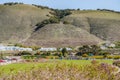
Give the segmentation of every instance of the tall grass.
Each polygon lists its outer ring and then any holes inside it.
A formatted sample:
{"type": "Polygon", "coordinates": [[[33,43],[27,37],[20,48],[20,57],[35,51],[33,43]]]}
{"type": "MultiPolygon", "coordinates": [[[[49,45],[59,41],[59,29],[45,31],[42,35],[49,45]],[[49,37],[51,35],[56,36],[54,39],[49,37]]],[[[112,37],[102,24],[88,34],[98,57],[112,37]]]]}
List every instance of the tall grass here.
{"type": "Polygon", "coordinates": [[[93,60],[92,64],[87,65],[83,65],[72,63],[58,62],[47,64],[49,63],[45,63],[42,65],[37,66],[37,67],[36,69],[36,65],[35,65],[29,69],[29,72],[28,70],[22,71],[20,71],[16,74],[12,74],[8,76],[3,77],[2,79],[5,80],[119,80],[120,78],[120,77],[119,77],[115,75],[114,74],[115,70],[116,72],[116,68],[111,66],[110,64],[95,62],[93,60]]]}

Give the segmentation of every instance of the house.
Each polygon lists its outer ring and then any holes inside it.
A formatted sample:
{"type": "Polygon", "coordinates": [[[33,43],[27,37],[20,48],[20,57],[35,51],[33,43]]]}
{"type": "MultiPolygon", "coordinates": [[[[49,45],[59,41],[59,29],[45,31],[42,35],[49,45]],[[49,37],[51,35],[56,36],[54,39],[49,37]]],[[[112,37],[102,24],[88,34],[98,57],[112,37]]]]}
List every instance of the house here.
{"type": "Polygon", "coordinates": [[[57,51],[57,48],[41,48],[38,50],[43,51],[57,51]]]}
{"type": "MultiPolygon", "coordinates": [[[[72,51],[72,48],[70,48],[66,47],[67,52],[68,51],[72,51]]],[[[60,48],[60,50],[61,52],[63,48],[60,48]]]]}
{"type": "Polygon", "coordinates": [[[103,50],[110,48],[115,48],[113,47],[117,46],[109,41],[107,41],[99,47],[103,50]]]}

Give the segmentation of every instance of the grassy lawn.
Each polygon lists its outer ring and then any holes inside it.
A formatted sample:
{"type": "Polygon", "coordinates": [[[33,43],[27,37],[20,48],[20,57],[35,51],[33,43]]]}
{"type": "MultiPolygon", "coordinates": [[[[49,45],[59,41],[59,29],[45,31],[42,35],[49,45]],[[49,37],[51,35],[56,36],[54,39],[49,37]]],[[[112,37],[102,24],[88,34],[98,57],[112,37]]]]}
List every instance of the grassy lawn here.
{"type": "MultiPolygon", "coordinates": [[[[69,63],[71,63],[83,65],[87,65],[91,64],[91,61],[93,60],[62,60],[62,62],[69,63]]],[[[101,63],[105,63],[112,64],[113,60],[95,60],[101,63]]]]}
{"type": "Polygon", "coordinates": [[[17,63],[6,65],[0,66],[0,75],[3,74],[9,74],[13,73],[13,74],[18,72],[21,71],[19,72],[25,71],[29,71],[33,69],[34,68],[36,68],[48,66],[52,63],[36,63],[30,62],[32,63],[17,63]]]}

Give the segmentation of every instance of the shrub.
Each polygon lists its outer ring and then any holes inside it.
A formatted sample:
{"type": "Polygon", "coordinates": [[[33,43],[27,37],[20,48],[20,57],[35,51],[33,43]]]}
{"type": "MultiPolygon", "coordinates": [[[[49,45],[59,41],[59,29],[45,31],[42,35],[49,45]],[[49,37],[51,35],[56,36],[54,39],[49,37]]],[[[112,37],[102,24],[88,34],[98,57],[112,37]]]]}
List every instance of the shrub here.
{"type": "Polygon", "coordinates": [[[44,6],[33,4],[32,5],[38,8],[45,9],[52,9],[46,6],[44,6]]]}
{"type": "Polygon", "coordinates": [[[69,24],[71,23],[67,21],[63,21],[63,24],[69,24]]]}
{"type": "Polygon", "coordinates": [[[111,55],[106,57],[109,59],[120,59],[120,56],[118,55],[113,55],[111,56],[111,55]]]}
{"type": "Polygon", "coordinates": [[[4,3],[4,5],[13,5],[20,4],[24,4],[22,3],[14,2],[10,2],[8,3],[4,3]]]}
{"type": "Polygon", "coordinates": [[[53,16],[55,17],[50,17],[50,18],[36,24],[37,28],[36,26],[35,30],[36,31],[41,28],[48,24],[57,23],[61,22],[60,21],[57,17],[53,16]]]}
{"type": "Polygon", "coordinates": [[[104,57],[102,56],[92,56],[89,58],[100,59],[104,59],[104,57]]]}
{"type": "Polygon", "coordinates": [[[61,21],[56,17],[50,17],[49,22],[52,23],[59,23],[61,21]]]}
{"type": "Polygon", "coordinates": [[[88,57],[88,55],[87,54],[83,54],[82,57],[88,57]]]}
{"type": "Polygon", "coordinates": [[[120,48],[120,41],[119,41],[115,43],[116,47],[116,48],[120,48]]]}
{"type": "Polygon", "coordinates": [[[59,59],[59,56],[47,56],[44,58],[49,59],[59,59]]]}
{"type": "Polygon", "coordinates": [[[24,59],[34,59],[38,56],[29,55],[25,55],[21,57],[24,59]]]}
{"type": "Polygon", "coordinates": [[[55,13],[51,13],[60,19],[71,14],[72,14],[70,10],[66,9],[67,10],[61,10],[55,9],[55,11],[54,9],[55,13]]]}
{"type": "Polygon", "coordinates": [[[107,56],[107,59],[113,59],[113,56],[107,56]]]}
{"type": "Polygon", "coordinates": [[[120,59],[120,56],[114,56],[114,59],[120,59]]]}
{"type": "Polygon", "coordinates": [[[120,60],[116,60],[118,61],[114,61],[113,64],[114,65],[120,67],[120,60]]]}
{"type": "Polygon", "coordinates": [[[31,55],[31,53],[27,51],[21,51],[23,52],[19,52],[18,55],[31,55]]]}
{"type": "Polygon", "coordinates": [[[17,43],[13,46],[23,47],[27,47],[19,43],[17,43]]]}
{"type": "Polygon", "coordinates": [[[42,52],[38,51],[33,55],[40,55],[41,53],[42,52]]]}

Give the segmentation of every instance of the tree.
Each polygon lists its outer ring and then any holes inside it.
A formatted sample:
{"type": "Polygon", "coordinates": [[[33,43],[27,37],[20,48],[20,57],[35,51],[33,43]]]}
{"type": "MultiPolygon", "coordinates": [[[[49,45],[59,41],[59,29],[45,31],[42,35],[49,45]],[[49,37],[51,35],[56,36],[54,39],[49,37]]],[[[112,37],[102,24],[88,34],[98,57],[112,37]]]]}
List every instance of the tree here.
{"type": "Polygon", "coordinates": [[[79,52],[82,54],[86,53],[87,55],[90,51],[90,47],[88,45],[84,45],[84,46],[79,48],[79,52]]]}
{"type": "Polygon", "coordinates": [[[76,55],[80,55],[85,54],[89,55],[89,53],[93,54],[94,55],[98,55],[101,50],[100,47],[99,47],[96,45],[87,46],[89,45],[82,45],[84,46],[79,48],[79,53],[76,55]]]}
{"type": "Polygon", "coordinates": [[[69,24],[71,23],[67,21],[63,21],[63,24],[69,24]]]}
{"type": "Polygon", "coordinates": [[[13,5],[22,4],[24,3],[12,2],[7,2],[9,3],[4,3],[4,5],[13,5]]]}
{"type": "Polygon", "coordinates": [[[59,23],[61,21],[56,17],[50,17],[49,22],[52,23],[59,23]]]}
{"type": "Polygon", "coordinates": [[[54,11],[56,12],[52,13],[54,15],[60,19],[68,15],[73,14],[69,11],[71,10],[65,9],[67,10],[61,10],[55,9],[54,11]]]}
{"type": "Polygon", "coordinates": [[[93,54],[94,55],[99,55],[100,51],[101,51],[100,47],[99,47],[96,45],[91,45],[91,51],[93,54]]]}
{"type": "Polygon", "coordinates": [[[76,9],[79,11],[80,9],[81,8],[76,9]]]}
{"type": "Polygon", "coordinates": [[[35,28],[35,32],[36,31],[41,28],[48,24],[55,23],[59,23],[61,21],[56,17],[50,17],[49,19],[43,20],[43,21],[36,24],[35,26],[38,26],[35,28]]]}
{"type": "Polygon", "coordinates": [[[18,56],[25,55],[31,55],[33,54],[27,51],[24,51],[20,52],[17,54],[14,55],[20,55],[18,56]]]}
{"type": "Polygon", "coordinates": [[[62,48],[62,52],[61,50],[63,56],[66,57],[67,51],[67,49],[66,48],[62,48]]]}
{"type": "Polygon", "coordinates": [[[120,48],[120,41],[116,42],[115,41],[116,48],[120,48]]]}

